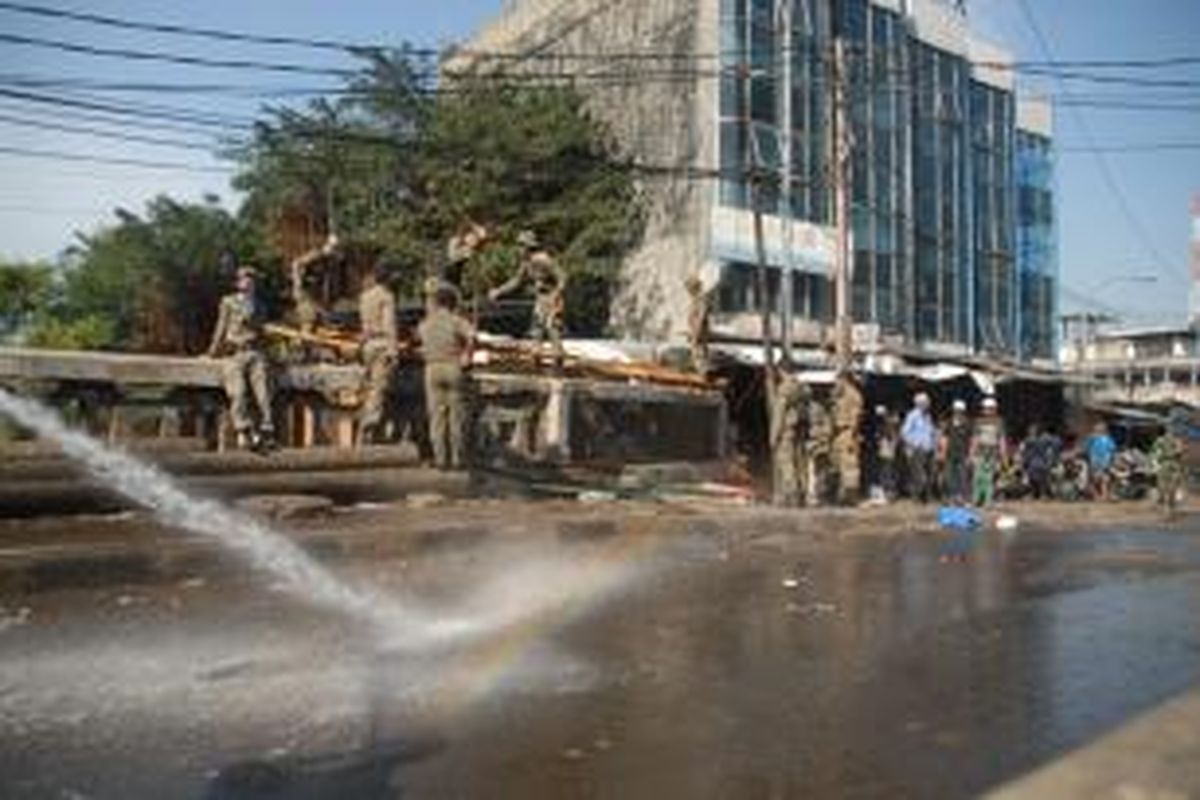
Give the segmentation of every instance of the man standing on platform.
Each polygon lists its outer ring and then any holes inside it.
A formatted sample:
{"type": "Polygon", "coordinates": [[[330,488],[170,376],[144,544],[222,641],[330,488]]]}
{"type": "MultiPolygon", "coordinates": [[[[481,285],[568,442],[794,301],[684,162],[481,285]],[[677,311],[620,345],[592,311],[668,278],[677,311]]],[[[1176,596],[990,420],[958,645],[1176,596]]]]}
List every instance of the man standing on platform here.
{"type": "Polygon", "coordinates": [[[838,376],[833,390],[834,422],[835,429],[833,455],[838,482],[838,503],[843,504],[853,503],[858,499],[861,488],[860,429],[863,411],[863,398],[858,383],[850,373],[844,373],[838,376]]]}
{"type": "Polygon", "coordinates": [[[263,346],[262,330],[264,315],[256,293],[256,272],[252,267],[240,266],[236,274],[236,291],[222,298],[219,308],[218,320],[207,355],[211,358],[224,357],[223,378],[224,388],[229,401],[232,423],[237,434],[238,446],[264,452],[276,448],[273,417],[273,400],[267,358],[263,346]],[[251,413],[250,404],[251,395],[256,405],[257,421],[251,413]]]}
{"type": "Polygon", "coordinates": [[[801,471],[804,464],[805,432],[809,398],[808,388],[793,376],[785,374],[777,379],[770,411],[770,420],[772,471],[772,495],[774,504],[783,507],[797,507],[802,505],[805,497],[804,486],[806,477],[801,471]]]}
{"type": "Polygon", "coordinates": [[[807,416],[807,435],[804,445],[804,460],[806,468],[806,501],[809,506],[819,506],[828,501],[835,434],[834,420],[827,403],[827,398],[810,389],[807,416]]]}
{"type": "Polygon", "coordinates": [[[930,412],[930,399],[927,393],[921,392],[914,397],[914,405],[906,417],[901,430],[901,437],[904,444],[908,472],[908,483],[910,494],[914,500],[925,503],[930,499],[935,455],[937,448],[937,433],[930,412]]]}
{"type": "Polygon", "coordinates": [[[490,291],[488,298],[492,303],[517,290],[526,283],[532,284],[534,295],[533,315],[528,337],[539,342],[550,342],[555,362],[561,364],[563,357],[562,335],[565,300],[566,276],[558,262],[540,246],[537,235],[527,230],[519,234],[517,242],[522,250],[520,266],[511,279],[490,291]]]}
{"type": "Polygon", "coordinates": [[[378,262],[364,280],[364,288],[360,296],[361,353],[365,374],[364,398],[360,414],[358,437],[358,446],[372,443],[379,434],[383,423],[397,363],[397,312],[395,295],[388,286],[389,270],[385,262],[378,262]]]}
{"type": "Polygon", "coordinates": [[[454,288],[443,284],[434,294],[432,307],[417,330],[425,362],[425,384],[431,440],[436,468],[443,470],[458,470],[466,467],[467,409],[468,390],[467,374],[471,361],[475,337],[474,327],[457,313],[458,295],[454,288]]]}

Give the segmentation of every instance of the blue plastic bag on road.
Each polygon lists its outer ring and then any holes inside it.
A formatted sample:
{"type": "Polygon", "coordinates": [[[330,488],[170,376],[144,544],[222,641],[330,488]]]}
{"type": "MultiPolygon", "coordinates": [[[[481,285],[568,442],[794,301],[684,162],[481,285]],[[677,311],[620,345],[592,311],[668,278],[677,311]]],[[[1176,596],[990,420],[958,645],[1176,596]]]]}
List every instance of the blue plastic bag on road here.
{"type": "Polygon", "coordinates": [[[953,506],[941,507],[938,512],[938,525],[944,529],[958,531],[967,531],[979,528],[982,524],[982,519],[980,515],[969,508],[953,506]]]}

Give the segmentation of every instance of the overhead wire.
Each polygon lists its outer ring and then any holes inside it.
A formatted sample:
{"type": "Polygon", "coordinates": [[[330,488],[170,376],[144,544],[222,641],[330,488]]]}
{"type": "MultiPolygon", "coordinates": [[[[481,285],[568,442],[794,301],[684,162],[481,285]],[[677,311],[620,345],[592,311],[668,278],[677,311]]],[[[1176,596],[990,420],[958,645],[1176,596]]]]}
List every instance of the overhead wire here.
{"type": "Polygon", "coordinates": [[[196,67],[254,70],[285,73],[332,76],[346,78],[356,76],[359,71],[348,68],[322,67],[291,63],[258,61],[250,59],[220,59],[171,53],[123,48],[104,47],[0,32],[0,43],[35,47],[85,55],[136,61],[170,63],[196,67]]]}
{"type": "Polygon", "coordinates": [[[104,130],[93,127],[65,124],[25,117],[21,117],[0,113],[0,124],[29,128],[44,131],[51,131],[148,145],[158,147],[198,150],[212,152],[215,148],[215,143],[204,143],[104,130]]]}
{"type": "MultiPolygon", "coordinates": [[[[1082,111],[1077,107],[1072,107],[1071,111],[1087,145],[1091,150],[1104,183],[1116,201],[1117,206],[1131,230],[1154,262],[1155,271],[1170,283],[1175,283],[1187,275],[1167,268],[1167,261],[1133,209],[1129,199],[1117,180],[1105,153],[1096,150],[1097,143],[1082,111]]],[[[1043,32],[1027,0],[1017,0],[1019,8],[1039,47],[1048,59],[1054,57],[1048,39],[1043,32]]],[[[1068,97],[1071,91],[1060,82],[1060,92],[1068,97]]]]}
{"type": "Polygon", "coordinates": [[[228,174],[233,171],[233,166],[209,166],[180,162],[171,162],[119,157],[108,157],[54,150],[42,150],[4,145],[0,145],[0,154],[65,161],[177,171],[186,172],[217,173],[228,174]]]}

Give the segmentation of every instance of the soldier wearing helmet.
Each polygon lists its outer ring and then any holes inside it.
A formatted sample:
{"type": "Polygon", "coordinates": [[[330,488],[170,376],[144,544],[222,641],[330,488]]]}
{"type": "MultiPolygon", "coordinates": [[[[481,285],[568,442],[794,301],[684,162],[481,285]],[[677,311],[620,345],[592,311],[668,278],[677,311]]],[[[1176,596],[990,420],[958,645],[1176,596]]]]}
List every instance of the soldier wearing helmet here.
{"type": "Polygon", "coordinates": [[[493,302],[516,291],[527,283],[531,285],[534,293],[534,307],[529,337],[539,342],[550,342],[556,362],[562,363],[562,334],[566,275],[556,260],[542,248],[536,234],[529,230],[522,230],[516,239],[521,251],[520,266],[512,278],[489,292],[489,300],[493,302]]]}

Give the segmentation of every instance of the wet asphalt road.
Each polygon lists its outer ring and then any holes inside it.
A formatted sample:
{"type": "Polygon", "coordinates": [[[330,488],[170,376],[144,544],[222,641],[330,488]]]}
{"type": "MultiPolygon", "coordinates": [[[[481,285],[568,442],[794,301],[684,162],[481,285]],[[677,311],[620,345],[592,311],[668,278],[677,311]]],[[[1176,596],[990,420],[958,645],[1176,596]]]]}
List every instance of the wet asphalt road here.
{"type": "Polygon", "coordinates": [[[313,611],[266,582],[248,576],[188,581],[168,586],[64,591],[0,600],[0,794],[7,798],[443,798],[615,798],[968,797],[1013,779],[1200,682],[1200,535],[1188,530],[1092,534],[990,533],[976,541],[966,563],[942,564],[943,537],[861,537],[842,541],[701,528],[687,536],[548,537],[435,551],[410,561],[393,560],[342,567],[337,573],[357,585],[375,585],[420,612],[384,636],[336,614],[313,611]],[[453,620],[475,620],[484,628],[456,636],[453,620]]]}

